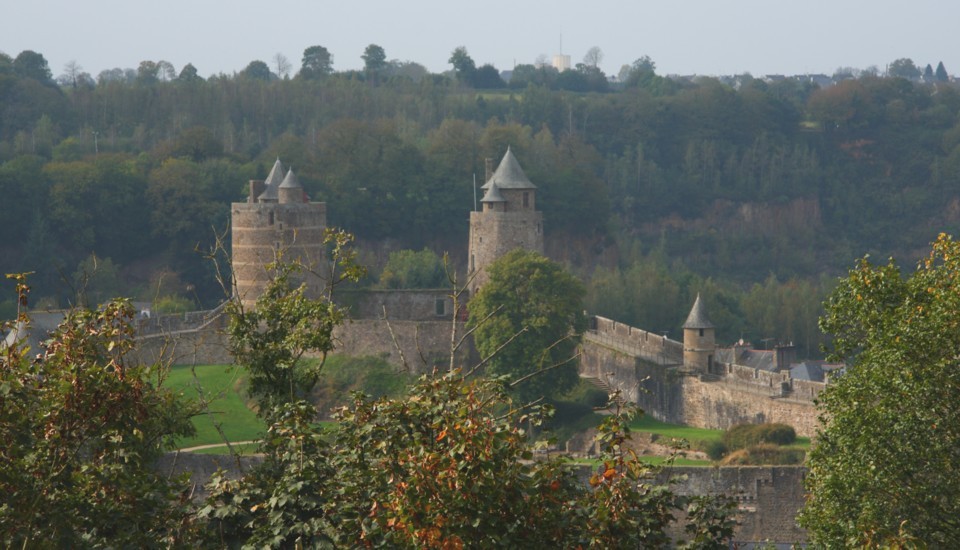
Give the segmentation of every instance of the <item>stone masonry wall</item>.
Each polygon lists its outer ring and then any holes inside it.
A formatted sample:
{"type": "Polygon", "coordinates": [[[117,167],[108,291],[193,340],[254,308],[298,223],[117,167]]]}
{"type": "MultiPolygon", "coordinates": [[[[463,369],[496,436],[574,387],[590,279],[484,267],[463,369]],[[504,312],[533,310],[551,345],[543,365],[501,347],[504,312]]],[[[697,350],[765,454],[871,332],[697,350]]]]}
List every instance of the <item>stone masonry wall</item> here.
{"type": "Polygon", "coordinates": [[[662,471],[659,481],[664,482],[671,477],[678,481],[671,488],[679,495],[696,495],[723,494],[736,500],[738,524],[735,531],[733,543],[758,542],[803,543],[807,541],[807,532],[796,524],[796,516],[805,501],[803,481],[808,469],[803,467],[789,466],[745,466],[737,467],[702,468],[694,467],[673,467],[662,471]]]}
{"type": "Polygon", "coordinates": [[[610,320],[597,317],[595,330],[588,331],[584,336],[580,366],[581,375],[600,379],[613,388],[621,389],[625,398],[635,403],[650,416],[661,421],[715,429],[725,429],[740,423],[780,422],[793,426],[800,436],[815,436],[818,421],[813,400],[824,387],[822,383],[793,380],[785,373],[773,373],[736,365],[723,365],[724,374],[720,376],[691,376],[682,374],[673,359],[680,344],[610,320]]]}
{"type": "MultiPolygon", "coordinates": [[[[400,354],[397,350],[390,333],[391,328],[399,344],[409,368],[416,373],[429,373],[435,369],[444,370],[449,367],[450,336],[452,324],[451,320],[429,321],[391,320],[388,327],[387,321],[363,319],[350,321],[335,330],[334,335],[337,340],[335,352],[355,356],[368,355],[381,356],[393,365],[402,366],[400,354]]],[[[457,366],[466,366],[474,364],[475,354],[471,345],[464,348],[462,355],[458,358],[457,366]]],[[[463,334],[463,323],[458,323],[458,333],[463,334]]]]}
{"type": "Polygon", "coordinates": [[[806,437],[814,436],[816,432],[817,418],[815,406],[809,401],[783,397],[776,393],[766,392],[752,385],[732,383],[728,381],[713,381],[709,378],[685,377],[683,381],[683,424],[705,427],[715,429],[727,429],[736,424],[749,423],[783,423],[794,427],[798,435],[806,437]]]}
{"type": "Polygon", "coordinates": [[[494,212],[470,212],[469,261],[469,269],[478,271],[478,275],[471,281],[470,288],[472,295],[487,279],[484,269],[502,256],[517,248],[543,253],[544,247],[541,212],[531,211],[494,212]]]}
{"type": "Polygon", "coordinates": [[[682,362],[683,352],[682,343],[671,340],[663,336],[643,330],[606,318],[595,316],[595,329],[590,332],[590,337],[628,352],[638,357],[643,357],[661,364],[675,364],[682,362]]]}
{"type": "Polygon", "coordinates": [[[349,317],[356,319],[379,319],[383,317],[385,307],[387,318],[392,319],[432,321],[451,319],[453,314],[453,302],[450,289],[406,289],[384,290],[360,289],[356,290],[337,290],[334,296],[335,302],[349,308],[349,317]]]}

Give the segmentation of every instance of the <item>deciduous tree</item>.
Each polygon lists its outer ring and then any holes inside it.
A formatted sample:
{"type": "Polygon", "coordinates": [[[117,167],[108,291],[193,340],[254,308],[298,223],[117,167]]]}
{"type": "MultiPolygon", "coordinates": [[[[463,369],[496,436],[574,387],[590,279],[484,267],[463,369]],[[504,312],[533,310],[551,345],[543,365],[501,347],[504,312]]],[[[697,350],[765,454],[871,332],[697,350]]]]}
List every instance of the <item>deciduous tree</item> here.
{"type": "Polygon", "coordinates": [[[948,547],[960,539],[960,419],[956,411],[960,397],[960,329],[960,243],[942,234],[914,273],[905,279],[894,261],[877,267],[864,258],[828,299],[820,327],[834,336],[830,360],[846,362],[847,368],[819,397],[822,426],[809,459],[810,473],[806,479],[810,497],[800,519],[815,541],[827,547],[897,547],[919,541],[932,547],[948,547]]]}
{"type": "Polygon", "coordinates": [[[384,49],[380,46],[376,44],[371,44],[366,47],[362,56],[361,57],[364,62],[365,70],[372,73],[379,71],[386,67],[386,54],[384,49]]]}
{"type": "MultiPolygon", "coordinates": [[[[42,350],[30,350],[19,344],[0,347],[0,482],[0,544],[5,547],[149,547],[186,544],[182,529],[189,516],[184,480],[162,475],[155,467],[156,458],[179,436],[190,435],[189,408],[163,386],[163,366],[140,366],[131,354],[134,344],[133,309],[128,302],[119,301],[95,310],[76,310],[69,313],[42,350]]],[[[23,277],[17,277],[20,304],[25,308],[27,287],[23,277]]],[[[21,329],[30,325],[25,313],[18,317],[21,329]]],[[[4,323],[2,329],[12,329],[12,324],[4,323]]]]}
{"type": "Polygon", "coordinates": [[[318,45],[307,47],[303,52],[301,69],[297,76],[304,79],[318,79],[333,73],[333,59],[332,55],[325,47],[318,45]]]}
{"type": "Polygon", "coordinates": [[[470,301],[470,326],[475,328],[474,335],[477,349],[484,358],[490,358],[485,370],[492,376],[510,376],[521,399],[530,401],[555,396],[571,388],[577,381],[576,350],[582,333],[587,325],[583,311],[584,285],[557,264],[534,252],[516,249],[487,267],[488,280],[470,301]]]}

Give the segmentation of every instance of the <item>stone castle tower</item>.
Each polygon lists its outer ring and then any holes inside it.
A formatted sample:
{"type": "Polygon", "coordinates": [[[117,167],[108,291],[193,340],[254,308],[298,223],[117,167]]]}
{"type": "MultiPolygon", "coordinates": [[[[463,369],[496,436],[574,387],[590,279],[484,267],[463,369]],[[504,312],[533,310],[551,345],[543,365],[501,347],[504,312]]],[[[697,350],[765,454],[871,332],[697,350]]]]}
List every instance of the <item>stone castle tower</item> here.
{"type": "Polygon", "coordinates": [[[468,288],[472,297],[487,279],[485,268],[502,256],[516,248],[522,248],[542,254],[544,249],[542,222],[542,213],[536,210],[535,196],[536,186],[527,178],[509,147],[496,171],[487,175],[487,182],[480,188],[486,192],[481,200],[481,211],[473,211],[470,215],[469,252],[469,273],[472,278],[468,288]]]}
{"type": "Polygon", "coordinates": [[[713,367],[714,357],[716,348],[715,335],[715,327],[706,316],[705,308],[699,294],[696,299],[683,327],[683,370],[695,373],[710,373],[713,367]]]}
{"type": "Polygon", "coordinates": [[[279,158],[264,181],[250,180],[248,202],[231,204],[232,264],[237,295],[245,307],[252,305],[260,295],[269,279],[265,265],[274,261],[281,252],[285,261],[301,261],[307,269],[301,274],[307,285],[307,295],[319,296],[323,289],[322,262],[324,254],[323,235],[326,225],[326,204],[309,201],[300,183],[291,169],[285,173],[279,158]]]}

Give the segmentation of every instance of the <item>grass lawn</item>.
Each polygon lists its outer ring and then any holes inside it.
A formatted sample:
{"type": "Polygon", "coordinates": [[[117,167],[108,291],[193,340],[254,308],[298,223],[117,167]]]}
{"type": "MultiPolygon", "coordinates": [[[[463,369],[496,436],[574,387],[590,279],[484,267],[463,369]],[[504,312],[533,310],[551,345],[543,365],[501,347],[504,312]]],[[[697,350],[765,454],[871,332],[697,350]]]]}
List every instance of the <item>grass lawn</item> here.
{"type": "MultiPolygon", "coordinates": [[[[692,466],[701,467],[712,466],[713,462],[706,460],[697,460],[679,457],[673,461],[673,466],[692,466]]],[[[670,457],[650,455],[638,455],[638,459],[642,462],[653,465],[664,465],[670,457]]],[[[574,464],[587,464],[595,466],[600,464],[601,461],[597,459],[577,459],[572,461],[574,464]]]]}
{"type": "Polygon", "coordinates": [[[685,439],[690,442],[700,441],[705,442],[720,441],[722,437],[723,431],[691,427],[680,425],[669,424],[656,420],[649,416],[645,415],[630,423],[631,430],[643,433],[650,433],[665,437],[677,439],[685,439]]]}
{"type": "MultiPolygon", "coordinates": [[[[181,365],[172,367],[166,383],[169,388],[180,393],[186,398],[195,402],[199,401],[198,383],[209,406],[209,412],[192,418],[197,432],[194,437],[181,440],[177,443],[183,448],[209,444],[220,444],[224,441],[215,428],[214,423],[221,423],[224,433],[229,441],[234,442],[247,441],[259,439],[264,429],[264,425],[247,405],[241,393],[239,376],[241,370],[227,365],[201,365],[196,367],[181,365]]],[[[225,446],[219,452],[226,452],[225,446]]]]}
{"type": "MultiPolygon", "coordinates": [[[[724,431],[698,428],[664,423],[645,415],[640,418],[631,422],[630,427],[634,432],[656,434],[664,437],[678,439],[686,439],[694,447],[706,443],[721,441],[724,431]]],[[[810,451],[811,441],[809,437],[798,437],[793,444],[784,446],[787,449],[797,449],[805,451],[810,451]]]]}

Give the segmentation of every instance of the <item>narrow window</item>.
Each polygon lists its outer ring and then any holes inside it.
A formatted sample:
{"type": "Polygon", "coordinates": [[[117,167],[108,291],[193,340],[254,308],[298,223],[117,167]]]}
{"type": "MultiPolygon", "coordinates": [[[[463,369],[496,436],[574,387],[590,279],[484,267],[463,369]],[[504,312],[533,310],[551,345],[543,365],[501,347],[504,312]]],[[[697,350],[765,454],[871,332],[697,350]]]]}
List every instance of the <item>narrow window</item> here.
{"type": "Polygon", "coordinates": [[[524,209],[529,207],[529,192],[524,192],[523,194],[523,198],[522,200],[524,209]]]}
{"type": "Polygon", "coordinates": [[[268,215],[268,224],[270,225],[274,225],[274,213],[272,210],[268,215]]]}
{"type": "Polygon", "coordinates": [[[701,328],[699,330],[699,336],[702,337],[704,336],[704,330],[705,329],[701,328]]]}
{"type": "Polygon", "coordinates": [[[441,316],[445,315],[445,300],[442,298],[437,298],[435,301],[435,312],[437,316],[441,316]]]}

